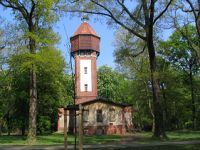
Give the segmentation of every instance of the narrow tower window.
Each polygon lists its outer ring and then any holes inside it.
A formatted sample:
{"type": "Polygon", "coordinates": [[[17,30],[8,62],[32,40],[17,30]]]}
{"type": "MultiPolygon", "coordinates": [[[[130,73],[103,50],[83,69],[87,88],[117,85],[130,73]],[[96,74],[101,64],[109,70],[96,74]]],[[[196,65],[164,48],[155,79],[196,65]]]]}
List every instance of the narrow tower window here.
{"type": "Polygon", "coordinates": [[[88,84],[84,84],[85,91],[87,92],[88,90],[88,84]]]}
{"type": "Polygon", "coordinates": [[[84,74],[87,74],[88,72],[87,67],[84,67],[84,74]]]}

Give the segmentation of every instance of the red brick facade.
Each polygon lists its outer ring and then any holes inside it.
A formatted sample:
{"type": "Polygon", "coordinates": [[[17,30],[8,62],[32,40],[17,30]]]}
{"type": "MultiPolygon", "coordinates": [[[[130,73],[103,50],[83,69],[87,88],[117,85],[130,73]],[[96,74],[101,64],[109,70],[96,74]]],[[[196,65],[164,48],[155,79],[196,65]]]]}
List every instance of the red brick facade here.
{"type": "Polygon", "coordinates": [[[126,129],[125,126],[121,125],[109,125],[105,126],[88,126],[84,127],[84,134],[87,135],[100,135],[104,134],[108,135],[117,134],[124,134],[126,133],[126,129]]]}
{"type": "MultiPolygon", "coordinates": [[[[85,110],[89,110],[89,118],[87,122],[84,122],[84,133],[87,135],[99,135],[104,134],[108,135],[115,134],[124,134],[127,132],[132,132],[134,128],[132,120],[133,114],[133,110],[131,106],[126,106],[117,104],[111,104],[104,101],[98,100],[93,100],[95,101],[91,101],[83,103],[83,107],[85,110]],[[96,111],[100,109],[101,109],[103,113],[104,114],[108,116],[104,116],[103,121],[102,123],[97,123],[96,117],[96,111]],[[114,121],[115,122],[110,122],[110,120],[108,120],[109,116],[109,113],[108,113],[111,108],[115,110],[116,112],[115,118],[119,118],[114,121]],[[122,112],[121,114],[118,112],[122,112]]],[[[73,134],[75,128],[74,123],[74,114],[71,110],[68,113],[68,131],[73,134]]],[[[63,131],[64,124],[63,117],[64,113],[63,110],[65,109],[62,109],[59,114],[58,127],[58,131],[63,131]]],[[[78,126],[78,121],[77,119],[77,128],[78,126]]],[[[77,130],[78,132],[78,127],[77,130]]]]}

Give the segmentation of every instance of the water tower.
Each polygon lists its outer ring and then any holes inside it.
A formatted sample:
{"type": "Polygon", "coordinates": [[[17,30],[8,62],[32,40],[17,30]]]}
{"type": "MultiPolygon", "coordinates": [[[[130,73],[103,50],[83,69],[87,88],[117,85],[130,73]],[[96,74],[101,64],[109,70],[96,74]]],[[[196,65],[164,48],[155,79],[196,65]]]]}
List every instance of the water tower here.
{"type": "Polygon", "coordinates": [[[82,19],[82,23],[78,28],[70,39],[71,45],[71,54],[73,57],[75,61],[75,94],[76,104],[79,104],[88,101],[93,100],[97,98],[97,76],[96,61],[99,54],[100,49],[99,46],[100,42],[100,38],[97,34],[88,23],[88,17],[83,15],[82,19]]]}

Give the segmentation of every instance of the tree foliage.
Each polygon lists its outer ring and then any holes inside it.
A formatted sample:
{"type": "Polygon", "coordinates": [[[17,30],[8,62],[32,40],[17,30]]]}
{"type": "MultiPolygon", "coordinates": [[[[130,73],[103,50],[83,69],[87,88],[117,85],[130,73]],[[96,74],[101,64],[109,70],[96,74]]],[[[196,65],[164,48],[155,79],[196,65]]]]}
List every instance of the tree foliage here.
{"type": "Polygon", "coordinates": [[[57,19],[58,14],[56,13],[55,12],[56,8],[60,3],[60,1],[47,0],[43,1],[38,1],[32,0],[28,1],[24,0],[23,1],[19,0],[0,0],[0,4],[6,8],[11,8],[12,12],[19,24],[24,36],[23,41],[24,39],[24,44],[28,47],[27,52],[31,53],[30,54],[27,59],[32,60],[28,62],[27,66],[31,65],[29,77],[30,77],[29,82],[29,90],[30,95],[29,106],[29,121],[28,140],[30,143],[34,143],[36,134],[37,106],[38,101],[37,99],[38,97],[37,92],[37,80],[36,67],[34,63],[35,59],[38,56],[34,56],[37,52],[46,47],[52,47],[58,40],[56,39],[58,39],[56,35],[52,30],[52,26],[55,22],[57,19]],[[25,42],[26,41],[28,41],[28,44],[25,42]]]}
{"type": "Polygon", "coordinates": [[[111,67],[105,66],[100,66],[102,67],[98,68],[97,76],[98,82],[98,97],[105,98],[105,99],[114,101],[122,103],[132,103],[132,96],[129,90],[127,90],[129,86],[131,81],[127,79],[125,79],[124,75],[116,71],[113,71],[111,67]]]}
{"type": "MultiPolygon", "coordinates": [[[[195,106],[196,121],[197,127],[199,123],[198,113],[199,109],[198,103],[199,99],[198,93],[199,95],[198,85],[199,81],[199,64],[197,54],[196,52],[190,44],[187,39],[189,38],[194,44],[198,42],[198,36],[195,29],[193,25],[189,25],[175,31],[170,37],[167,41],[161,41],[156,47],[159,51],[159,57],[157,57],[158,69],[160,80],[159,80],[162,97],[163,109],[163,113],[165,128],[168,130],[191,128],[193,128],[193,106],[195,106]],[[191,94],[190,69],[188,68],[194,69],[193,76],[193,89],[194,95],[195,105],[192,105],[191,94]],[[187,37],[183,36],[187,34],[187,37]]],[[[133,102],[136,110],[134,118],[135,126],[140,129],[151,130],[154,124],[153,120],[154,114],[152,113],[152,109],[153,103],[151,89],[151,81],[149,71],[148,56],[145,52],[134,58],[133,52],[133,48],[136,51],[142,47],[142,42],[139,41],[135,42],[135,38],[130,36],[130,34],[121,29],[116,33],[115,53],[114,51],[115,60],[118,65],[119,70],[132,80],[132,85],[128,88],[131,89],[133,97],[133,102]]],[[[155,42],[159,43],[159,41],[155,42]]]]}
{"type": "Polygon", "coordinates": [[[166,60],[170,62],[177,70],[179,70],[183,71],[186,77],[185,78],[185,82],[188,83],[191,95],[191,102],[192,116],[193,128],[196,129],[197,125],[196,126],[197,119],[197,115],[196,96],[195,92],[197,87],[195,87],[194,78],[199,72],[200,65],[198,59],[198,54],[195,50],[191,45],[192,44],[193,45],[197,44],[199,40],[198,35],[196,31],[194,26],[190,25],[188,25],[183,27],[179,30],[176,30],[170,37],[168,41],[164,42],[161,43],[162,47],[163,47],[163,51],[161,52],[166,60]],[[183,36],[187,34],[187,37],[183,36]],[[188,42],[188,39],[190,39],[190,42],[188,42]]]}

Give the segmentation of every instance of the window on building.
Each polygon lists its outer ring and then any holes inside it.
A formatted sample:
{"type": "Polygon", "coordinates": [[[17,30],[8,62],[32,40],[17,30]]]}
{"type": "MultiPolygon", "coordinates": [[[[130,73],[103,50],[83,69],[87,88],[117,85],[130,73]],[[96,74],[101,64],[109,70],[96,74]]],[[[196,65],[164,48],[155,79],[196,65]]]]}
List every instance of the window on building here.
{"type": "Polygon", "coordinates": [[[88,68],[86,67],[84,67],[84,74],[87,74],[88,72],[88,68]]]}
{"type": "Polygon", "coordinates": [[[96,114],[97,122],[103,122],[103,119],[102,110],[100,109],[96,111],[97,113],[96,114]]]}
{"type": "Polygon", "coordinates": [[[88,90],[88,84],[84,84],[84,88],[87,93],[88,90]]]}
{"type": "Polygon", "coordinates": [[[116,120],[115,109],[109,109],[109,121],[111,122],[115,122],[116,120]]]}
{"type": "Polygon", "coordinates": [[[83,120],[84,122],[88,122],[89,114],[89,110],[84,110],[83,113],[83,120]]]}

